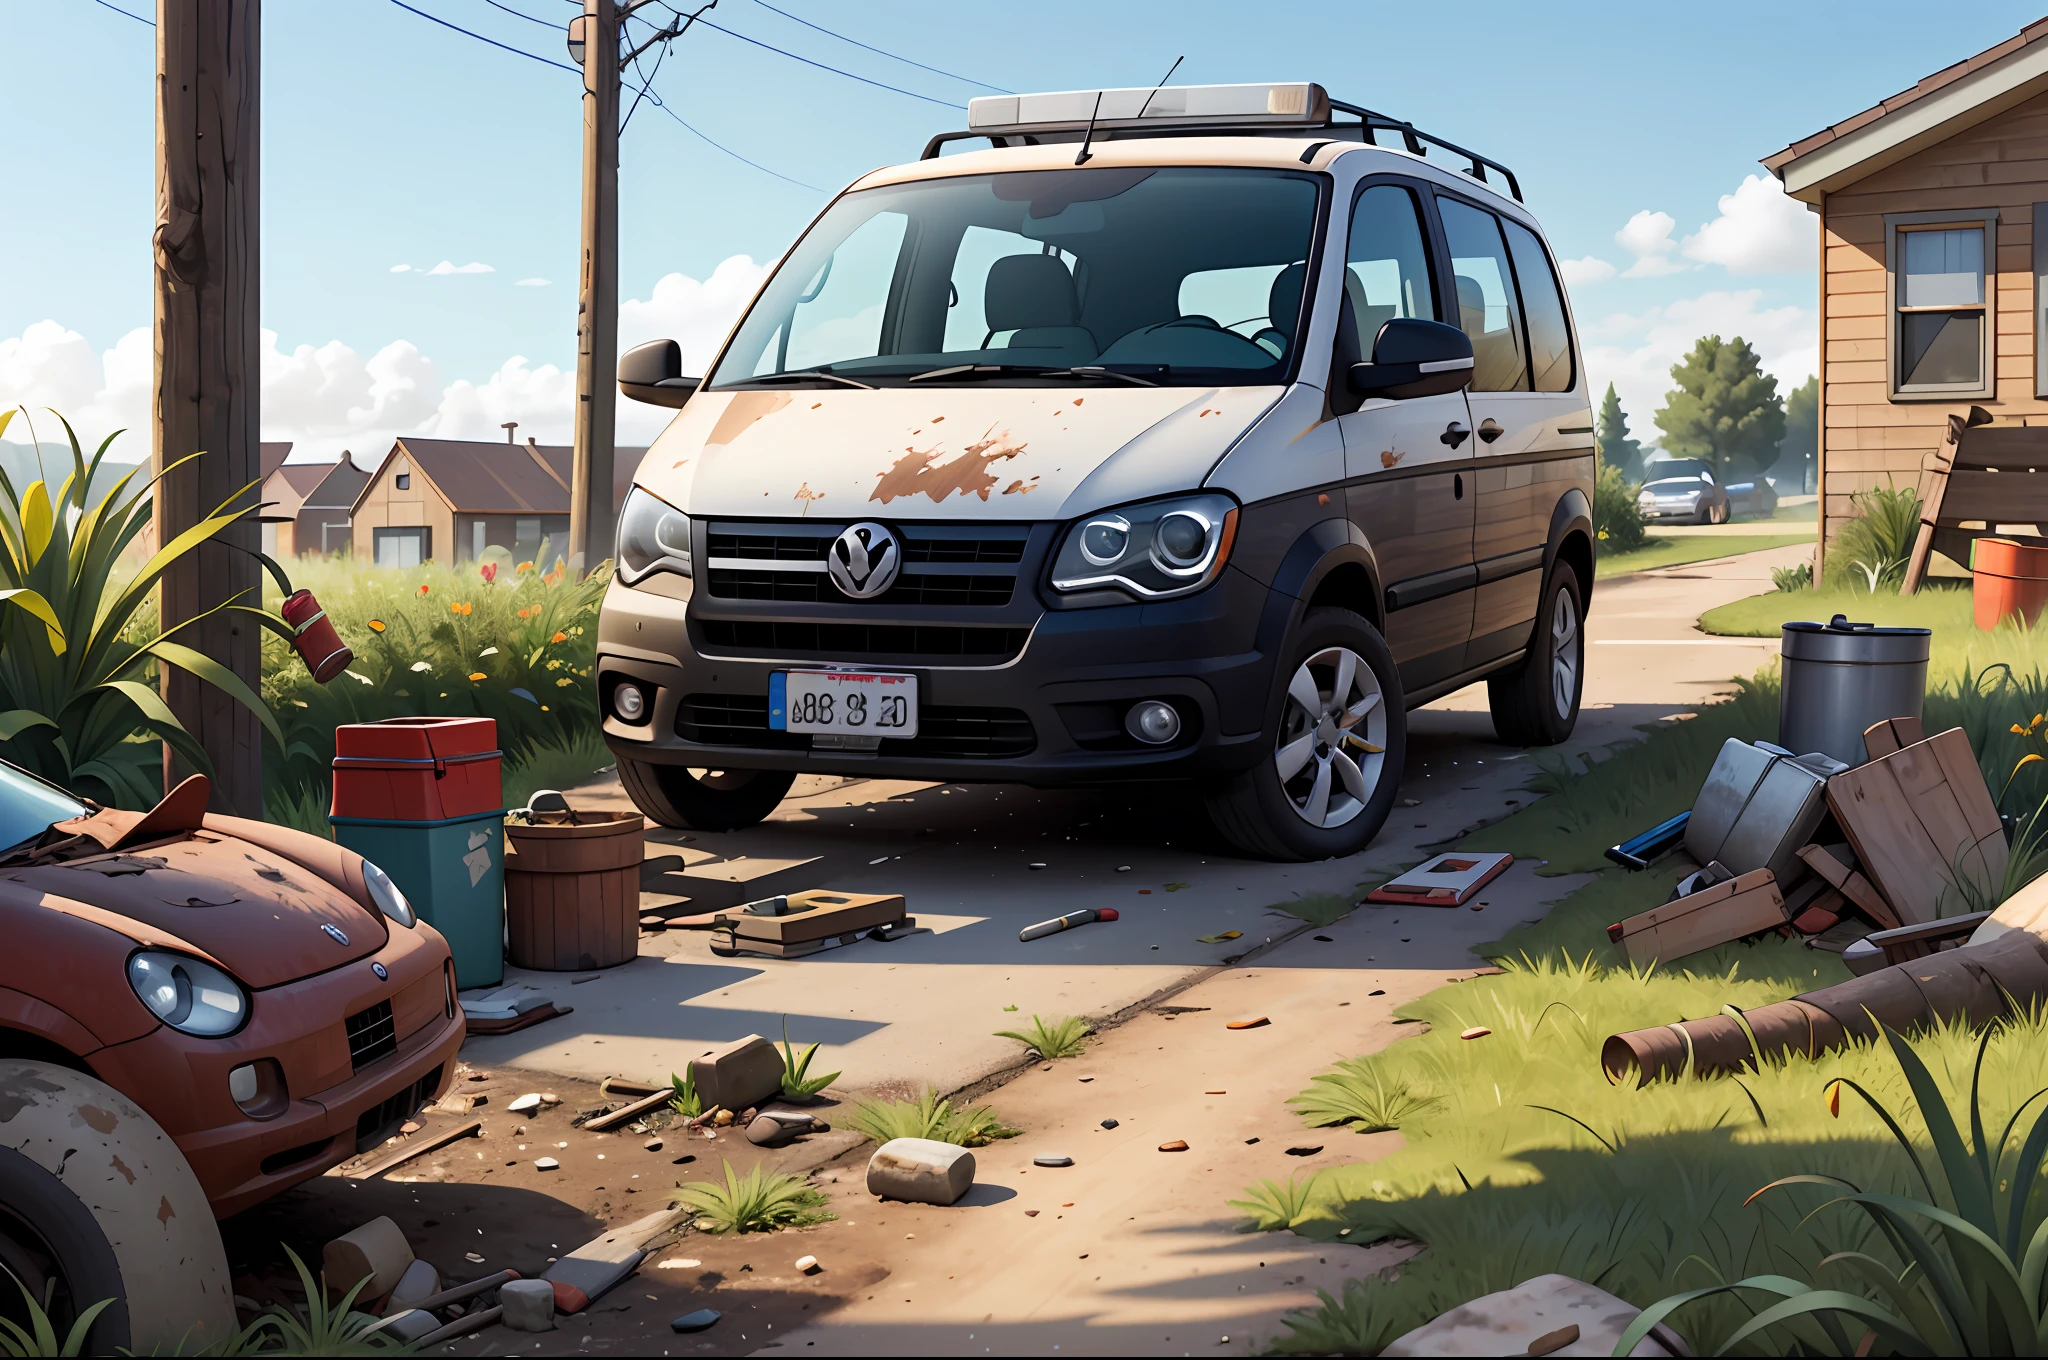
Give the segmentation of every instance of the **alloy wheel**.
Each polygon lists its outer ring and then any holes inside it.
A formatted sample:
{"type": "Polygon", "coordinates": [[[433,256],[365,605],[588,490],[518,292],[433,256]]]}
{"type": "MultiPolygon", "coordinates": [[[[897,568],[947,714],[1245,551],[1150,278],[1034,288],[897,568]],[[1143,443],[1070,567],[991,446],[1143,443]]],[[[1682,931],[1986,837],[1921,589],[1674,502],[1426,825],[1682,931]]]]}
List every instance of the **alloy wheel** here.
{"type": "Polygon", "coordinates": [[[1358,654],[1344,647],[1329,647],[1306,658],[1289,681],[1274,757],[1282,791],[1298,816],[1312,827],[1329,830],[1346,824],[1363,812],[1382,776],[1388,719],[1384,695],[1373,670],[1358,654]]]}
{"type": "Polygon", "coordinates": [[[1567,588],[1556,591],[1550,627],[1551,649],[1551,683],[1553,702],[1559,719],[1568,719],[1571,715],[1582,657],[1579,642],[1579,619],[1573,596],[1567,588]]]}

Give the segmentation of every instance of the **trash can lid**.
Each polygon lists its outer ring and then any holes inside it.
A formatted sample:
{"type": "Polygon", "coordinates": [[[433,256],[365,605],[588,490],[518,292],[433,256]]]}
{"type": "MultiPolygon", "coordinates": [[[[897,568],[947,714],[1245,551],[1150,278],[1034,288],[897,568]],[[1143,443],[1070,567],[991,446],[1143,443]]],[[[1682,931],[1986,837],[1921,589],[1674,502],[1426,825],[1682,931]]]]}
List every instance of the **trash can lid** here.
{"type": "Polygon", "coordinates": [[[496,753],[497,744],[495,719],[479,717],[401,717],[374,722],[342,725],[336,728],[336,756],[393,759],[431,760],[496,753]]]}
{"type": "Polygon", "coordinates": [[[1839,613],[1825,624],[1808,621],[1784,622],[1781,627],[1781,656],[1790,659],[1856,664],[1892,664],[1926,662],[1931,652],[1931,630],[1926,628],[1881,626],[1866,622],[1853,622],[1839,613]]]}

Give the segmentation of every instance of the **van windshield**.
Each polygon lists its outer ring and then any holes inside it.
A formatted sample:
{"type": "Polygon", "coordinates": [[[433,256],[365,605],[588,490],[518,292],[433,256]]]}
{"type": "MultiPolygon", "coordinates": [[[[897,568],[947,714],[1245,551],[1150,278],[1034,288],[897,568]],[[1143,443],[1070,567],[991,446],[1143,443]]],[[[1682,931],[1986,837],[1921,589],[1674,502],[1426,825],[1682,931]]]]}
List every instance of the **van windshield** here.
{"type": "Polygon", "coordinates": [[[874,386],[961,379],[1049,384],[1041,375],[1085,367],[1157,384],[1250,385],[1283,382],[1293,365],[1304,318],[1303,291],[1319,196],[1318,180],[1304,173],[1209,167],[1101,167],[967,176],[880,187],[846,195],[835,203],[788,256],[743,322],[709,382],[713,388],[784,386],[820,381],[820,372],[874,386]]]}

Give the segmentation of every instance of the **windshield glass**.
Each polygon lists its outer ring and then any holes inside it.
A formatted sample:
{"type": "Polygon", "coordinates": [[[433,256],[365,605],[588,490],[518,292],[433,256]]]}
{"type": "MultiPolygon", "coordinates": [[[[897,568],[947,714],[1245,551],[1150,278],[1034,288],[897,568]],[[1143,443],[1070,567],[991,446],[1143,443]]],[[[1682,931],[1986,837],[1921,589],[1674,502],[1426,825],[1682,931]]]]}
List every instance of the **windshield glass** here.
{"type": "Polygon", "coordinates": [[[1698,480],[1702,475],[1710,472],[1709,466],[1704,460],[1692,459],[1667,459],[1653,462],[1647,465],[1645,475],[1647,480],[1654,481],[1680,478],[1698,480]]]}
{"type": "Polygon", "coordinates": [[[773,386],[819,380],[780,376],[819,368],[872,385],[899,385],[914,375],[963,366],[989,366],[939,378],[1029,381],[1033,372],[1095,366],[1175,384],[1267,384],[1283,381],[1293,360],[1319,191],[1313,176],[1275,171],[1200,167],[1104,167],[968,176],[881,187],[847,195],[834,204],[779,269],[737,332],[709,385],[773,386]]]}
{"type": "Polygon", "coordinates": [[[0,851],[9,850],[40,835],[56,822],[87,815],[90,810],[55,787],[4,761],[0,761],[0,851]]]}

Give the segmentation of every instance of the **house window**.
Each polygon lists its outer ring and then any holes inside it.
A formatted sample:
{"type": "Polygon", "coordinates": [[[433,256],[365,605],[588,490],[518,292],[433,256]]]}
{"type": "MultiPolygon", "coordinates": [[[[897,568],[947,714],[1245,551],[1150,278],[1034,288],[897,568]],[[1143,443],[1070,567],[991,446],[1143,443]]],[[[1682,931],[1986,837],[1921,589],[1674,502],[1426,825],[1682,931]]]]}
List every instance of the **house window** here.
{"type": "Polygon", "coordinates": [[[411,478],[409,473],[398,473],[395,479],[396,490],[409,490],[411,478]]]}
{"type": "Polygon", "coordinates": [[[424,527],[380,528],[373,529],[374,562],[377,566],[405,568],[418,566],[431,557],[430,530],[424,527]]]}
{"type": "Polygon", "coordinates": [[[1889,367],[1893,397],[1943,399],[1994,395],[1995,375],[1993,361],[1996,213],[1949,215],[1939,212],[1887,215],[1887,272],[1890,310],[1889,367]]]}

